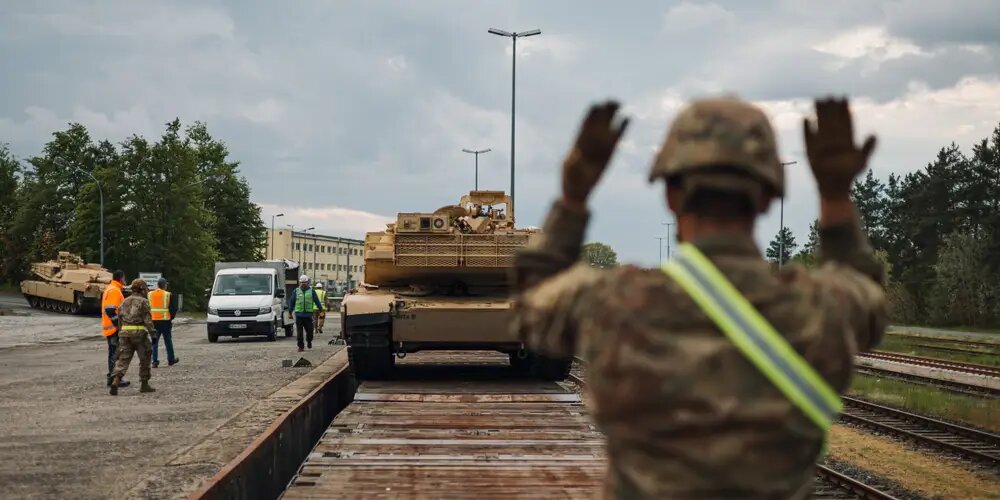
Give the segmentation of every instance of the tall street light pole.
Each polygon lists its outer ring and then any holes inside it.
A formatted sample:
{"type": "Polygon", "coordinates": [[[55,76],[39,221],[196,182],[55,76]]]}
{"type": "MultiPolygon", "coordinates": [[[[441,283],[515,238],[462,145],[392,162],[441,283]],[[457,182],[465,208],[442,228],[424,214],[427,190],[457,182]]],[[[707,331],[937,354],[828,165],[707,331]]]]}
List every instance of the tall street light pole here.
{"type": "Polygon", "coordinates": [[[76,170],[85,174],[92,178],[98,188],[99,192],[100,215],[99,216],[99,233],[100,263],[103,268],[104,262],[104,218],[103,195],[102,187],[100,183],[93,174],[78,167],[74,166],[76,170]]]}
{"type": "Polygon", "coordinates": [[[491,27],[487,32],[500,36],[508,37],[512,39],[512,68],[511,119],[511,150],[510,159],[511,163],[510,182],[510,188],[511,204],[514,205],[515,189],[515,113],[516,65],[516,40],[521,37],[527,37],[541,34],[541,30],[537,29],[521,32],[509,32],[491,27]]]}
{"type": "Polygon", "coordinates": [[[475,154],[475,190],[478,191],[478,156],[491,151],[491,149],[489,148],[481,150],[471,150],[462,148],[462,151],[466,153],[475,154]]]}
{"type": "Polygon", "coordinates": [[[300,247],[300,260],[303,264],[303,269],[304,271],[305,245],[305,233],[315,229],[315,227],[310,227],[302,230],[303,234],[303,242],[300,247]]]}
{"type": "Polygon", "coordinates": [[[670,228],[675,224],[671,222],[665,222],[660,224],[666,226],[667,251],[667,258],[670,259],[671,257],[671,245],[670,228]]]}
{"type": "Polygon", "coordinates": [[[276,217],[282,217],[285,215],[282,213],[272,215],[271,226],[271,232],[269,238],[270,242],[269,247],[269,259],[273,259],[274,249],[275,244],[276,246],[276,241],[274,237],[274,222],[276,217]]]}
{"type": "Polygon", "coordinates": [[[664,237],[656,237],[654,238],[658,240],[658,246],[659,256],[658,265],[662,265],[663,255],[662,257],[663,241],[663,240],[668,238],[664,237]]]}
{"type": "MultiPolygon", "coordinates": [[[[784,195],[782,195],[780,201],[780,207],[779,224],[780,226],[778,238],[779,242],[779,247],[778,266],[781,270],[784,260],[784,235],[783,212],[783,207],[784,195]]],[[[798,161],[791,161],[789,162],[782,162],[780,167],[784,168],[786,166],[796,164],[798,161]]]]}

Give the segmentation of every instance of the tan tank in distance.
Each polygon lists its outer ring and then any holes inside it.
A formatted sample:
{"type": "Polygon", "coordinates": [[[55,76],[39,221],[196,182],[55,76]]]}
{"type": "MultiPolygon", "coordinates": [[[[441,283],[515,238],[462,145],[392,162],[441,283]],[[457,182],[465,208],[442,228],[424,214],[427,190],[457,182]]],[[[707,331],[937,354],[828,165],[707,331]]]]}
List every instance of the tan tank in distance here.
{"type": "Polygon", "coordinates": [[[75,314],[98,311],[103,291],[112,278],[111,272],[97,264],[86,264],[80,256],[61,250],[56,259],[32,264],[31,269],[36,278],[20,282],[21,290],[31,307],[75,314]]]}
{"type": "Polygon", "coordinates": [[[448,205],[429,213],[399,213],[396,222],[388,224],[385,231],[367,233],[365,239],[363,280],[359,288],[345,297],[341,306],[342,330],[348,349],[351,367],[358,379],[377,379],[391,376],[396,357],[423,350],[489,350],[507,353],[514,369],[531,376],[560,381],[568,375],[570,360],[549,359],[526,351],[508,327],[511,317],[510,272],[516,252],[541,234],[537,229],[515,228],[511,199],[502,191],[473,191],[460,199],[459,205],[448,205]]]}

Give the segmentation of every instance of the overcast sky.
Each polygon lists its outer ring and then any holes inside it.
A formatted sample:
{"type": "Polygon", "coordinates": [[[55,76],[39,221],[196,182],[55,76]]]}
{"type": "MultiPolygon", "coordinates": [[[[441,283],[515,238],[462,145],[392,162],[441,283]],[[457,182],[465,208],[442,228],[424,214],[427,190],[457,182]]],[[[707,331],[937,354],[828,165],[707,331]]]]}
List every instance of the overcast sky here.
{"type": "MultiPolygon", "coordinates": [[[[589,239],[610,243],[625,261],[654,264],[667,217],[660,187],[646,183],[647,170],[671,120],[687,98],[731,92],[763,105],[778,129],[783,160],[800,162],[790,168],[784,220],[802,242],[817,211],[815,189],[805,162],[800,126],[814,96],[833,93],[852,96],[858,130],[880,138],[872,165],[878,177],[922,168],[942,146],[954,141],[967,149],[1000,123],[1000,1],[920,1],[912,0],[691,2],[511,1],[328,1],[234,2],[39,1],[5,3],[0,12],[0,137],[21,158],[38,153],[52,132],[73,121],[84,124],[95,139],[121,140],[133,133],[157,138],[168,120],[205,121],[211,133],[228,144],[266,217],[284,211],[286,223],[317,226],[321,232],[359,238],[365,230],[377,230],[398,211],[429,211],[454,202],[473,186],[473,158],[461,148],[493,148],[480,158],[480,186],[505,190],[509,185],[511,41],[486,33],[490,27],[519,31],[540,28],[543,34],[517,43],[517,212],[520,225],[539,225],[558,187],[558,168],[588,104],[611,96],[622,101],[633,122],[594,201],[589,239]]],[[[765,244],[779,228],[777,204],[758,226],[758,241],[765,244]]]]}

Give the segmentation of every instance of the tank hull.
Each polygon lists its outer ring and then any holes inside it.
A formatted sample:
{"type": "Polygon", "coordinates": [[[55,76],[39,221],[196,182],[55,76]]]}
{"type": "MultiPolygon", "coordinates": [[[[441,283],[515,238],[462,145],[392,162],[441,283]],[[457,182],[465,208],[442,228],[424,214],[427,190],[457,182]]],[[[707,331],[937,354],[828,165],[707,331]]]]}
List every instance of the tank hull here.
{"type": "Polygon", "coordinates": [[[73,314],[80,314],[93,313],[99,311],[101,298],[105,285],[94,283],[58,283],[36,280],[21,281],[21,291],[30,305],[35,308],[73,314]]]}
{"type": "Polygon", "coordinates": [[[395,224],[388,224],[385,231],[366,233],[364,257],[364,285],[346,297],[341,306],[342,332],[348,347],[352,369],[359,380],[391,377],[396,358],[425,350],[488,350],[509,353],[512,368],[546,379],[562,381],[568,374],[569,360],[553,360],[528,352],[512,330],[511,270],[518,250],[533,243],[541,234],[535,228],[515,228],[510,197],[499,191],[472,191],[456,205],[445,206],[431,213],[400,212],[395,224]]]}

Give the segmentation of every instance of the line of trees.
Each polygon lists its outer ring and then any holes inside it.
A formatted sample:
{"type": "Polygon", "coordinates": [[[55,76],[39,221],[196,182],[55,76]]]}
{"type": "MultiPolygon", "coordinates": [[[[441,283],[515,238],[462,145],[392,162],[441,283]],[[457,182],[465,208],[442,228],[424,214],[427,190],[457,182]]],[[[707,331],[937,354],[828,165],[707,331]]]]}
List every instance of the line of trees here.
{"type": "Polygon", "coordinates": [[[55,132],[40,154],[21,161],[13,155],[7,145],[0,143],[0,281],[15,283],[29,275],[30,263],[52,259],[60,249],[81,255],[88,262],[100,261],[100,194],[104,201],[104,267],[125,270],[128,277],[135,277],[139,271],[161,272],[170,280],[172,289],[185,295],[185,303],[196,308],[204,306],[204,289],[210,285],[215,260],[260,260],[267,236],[260,215],[260,207],[251,202],[248,182],[239,175],[238,162],[232,160],[224,143],[211,137],[204,123],[197,122],[185,128],[178,119],[166,124],[164,133],[155,143],[135,134],[116,145],[108,140],[94,141],[84,126],[74,123],[64,130],[55,132]]]}
{"type": "MultiPolygon", "coordinates": [[[[888,288],[892,318],[896,322],[987,327],[1000,327],[1000,124],[990,136],[974,144],[968,156],[954,142],[940,151],[924,169],[901,176],[893,174],[883,181],[869,171],[865,177],[855,182],[852,192],[863,226],[873,246],[886,263],[889,275],[888,288]]],[[[817,248],[817,225],[815,221],[811,228],[808,243],[790,259],[813,265],[817,248]]],[[[785,239],[785,248],[796,248],[794,237],[789,230],[775,237],[765,254],[773,263],[778,261],[779,238],[785,239]]]]}

